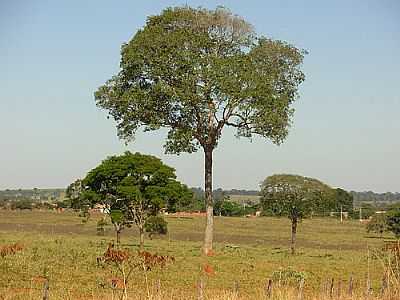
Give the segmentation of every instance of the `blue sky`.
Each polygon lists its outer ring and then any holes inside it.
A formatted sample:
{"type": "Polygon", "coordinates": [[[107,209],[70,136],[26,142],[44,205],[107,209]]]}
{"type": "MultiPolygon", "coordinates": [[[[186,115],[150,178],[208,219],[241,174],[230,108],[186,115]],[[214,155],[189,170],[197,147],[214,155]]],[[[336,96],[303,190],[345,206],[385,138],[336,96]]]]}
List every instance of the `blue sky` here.
{"type": "Polygon", "coordinates": [[[253,24],[258,33],[272,38],[285,40],[309,51],[303,67],[307,79],[300,89],[301,97],[295,105],[296,111],[293,126],[285,143],[278,147],[263,139],[256,138],[251,142],[245,139],[236,139],[230,130],[225,131],[214,157],[214,187],[256,189],[264,178],[275,173],[294,173],[318,178],[332,186],[358,191],[371,190],[379,192],[400,191],[400,4],[399,0],[363,1],[136,1],[0,1],[0,188],[64,187],[96,165],[107,156],[129,150],[156,155],[175,168],[179,179],[191,186],[203,186],[203,154],[164,155],[162,146],[166,131],[138,134],[136,141],[125,146],[117,137],[114,121],[106,119],[106,113],[95,106],[92,92],[118,71],[120,46],[145,24],[146,16],[160,13],[164,7],[185,4],[210,8],[223,5],[253,24]]]}

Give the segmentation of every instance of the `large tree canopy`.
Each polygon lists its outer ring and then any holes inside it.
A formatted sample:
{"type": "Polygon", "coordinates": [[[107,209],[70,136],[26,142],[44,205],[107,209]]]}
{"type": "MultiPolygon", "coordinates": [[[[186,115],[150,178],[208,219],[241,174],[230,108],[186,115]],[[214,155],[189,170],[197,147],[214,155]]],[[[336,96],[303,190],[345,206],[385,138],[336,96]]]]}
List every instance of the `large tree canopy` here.
{"type": "Polygon", "coordinates": [[[291,105],[298,95],[298,86],[305,78],[299,67],[302,63],[304,52],[285,42],[256,35],[251,25],[225,8],[219,8],[215,10],[195,9],[186,6],[166,9],[160,15],[148,17],[145,27],[138,31],[129,42],[122,46],[120,72],[97,90],[95,97],[98,106],[107,110],[116,121],[119,136],[126,141],[133,139],[137,130],[142,126],[146,132],[164,127],[169,129],[165,147],[167,153],[193,152],[202,147],[205,153],[205,187],[207,210],[208,215],[205,242],[205,253],[212,248],[212,154],[225,126],[235,127],[237,136],[250,138],[254,134],[262,136],[277,144],[281,143],[287,135],[293,112],[291,105]]]}

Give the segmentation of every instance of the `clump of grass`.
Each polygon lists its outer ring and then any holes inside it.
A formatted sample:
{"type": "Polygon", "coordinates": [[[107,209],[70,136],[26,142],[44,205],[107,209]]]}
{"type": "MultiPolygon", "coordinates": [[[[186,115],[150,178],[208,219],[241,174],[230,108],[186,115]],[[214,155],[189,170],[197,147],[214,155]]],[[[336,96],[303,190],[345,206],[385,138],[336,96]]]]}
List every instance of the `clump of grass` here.
{"type": "Polygon", "coordinates": [[[297,271],[295,270],[290,266],[286,268],[282,268],[282,267],[278,270],[273,272],[272,275],[272,279],[275,281],[279,282],[279,284],[290,285],[294,284],[298,284],[301,280],[305,280],[308,276],[307,272],[301,271],[297,271]]]}

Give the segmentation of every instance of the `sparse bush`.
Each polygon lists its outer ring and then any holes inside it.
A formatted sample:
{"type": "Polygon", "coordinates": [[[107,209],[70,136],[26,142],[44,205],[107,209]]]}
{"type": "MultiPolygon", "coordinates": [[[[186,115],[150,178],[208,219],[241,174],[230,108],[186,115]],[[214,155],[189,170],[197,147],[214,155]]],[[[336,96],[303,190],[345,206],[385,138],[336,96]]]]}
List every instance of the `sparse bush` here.
{"type": "Polygon", "coordinates": [[[90,217],[89,208],[90,207],[86,206],[80,211],[79,216],[80,217],[82,218],[82,223],[85,224],[89,221],[90,217]]]}
{"type": "Polygon", "coordinates": [[[286,268],[281,268],[277,271],[272,272],[272,279],[281,283],[286,285],[297,284],[302,280],[305,280],[307,277],[307,273],[302,271],[298,271],[294,270],[291,266],[286,268]]]}
{"type": "Polygon", "coordinates": [[[0,247],[0,256],[3,257],[7,256],[8,255],[12,255],[19,251],[21,251],[23,248],[23,246],[17,243],[10,245],[5,245],[0,247]]]}
{"type": "Polygon", "coordinates": [[[215,215],[228,216],[243,216],[246,214],[246,210],[243,207],[243,206],[238,203],[223,199],[224,200],[216,201],[216,202],[214,206],[214,213],[215,215]]]}
{"type": "Polygon", "coordinates": [[[134,270],[142,271],[145,278],[147,294],[150,295],[148,281],[147,272],[157,267],[161,268],[165,267],[167,263],[171,263],[175,261],[175,258],[171,256],[165,256],[154,254],[144,251],[140,251],[136,253],[126,249],[118,249],[114,248],[114,244],[110,243],[106,251],[102,257],[98,258],[98,262],[101,261],[107,265],[114,266],[121,277],[121,279],[117,278],[113,278],[111,283],[114,289],[119,282],[122,292],[121,299],[128,299],[127,290],[127,283],[134,270]]]}
{"type": "Polygon", "coordinates": [[[97,223],[97,234],[103,236],[105,232],[105,228],[108,224],[108,223],[105,217],[101,218],[97,223]]]}

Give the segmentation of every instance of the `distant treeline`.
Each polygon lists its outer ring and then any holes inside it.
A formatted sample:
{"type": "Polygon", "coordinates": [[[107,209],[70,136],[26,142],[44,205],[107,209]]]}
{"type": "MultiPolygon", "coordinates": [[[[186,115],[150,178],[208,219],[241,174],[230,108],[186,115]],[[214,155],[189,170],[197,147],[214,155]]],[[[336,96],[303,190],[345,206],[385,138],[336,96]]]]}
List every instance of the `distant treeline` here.
{"type": "Polygon", "coordinates": [[[376,205],[383,204],[388,204],[396,202],[400,202],[400,193],[393,193],[389,192],[383,193],[375,193],[371,191],[362,192],[358,192],[352,191],[350,192],[353,196],[353,197],[355,205],[365,202],[372,203],[376,205]]]}
{"type": "Polygon", "coordinates": [[[13,189],[0,190],[0,201],[26,200],[43,201],[55,201],[64,198],[65,193],[65,189],[60,188],[54,189],[42,189],[34,188],[32,189],[17,189],[11,190],[13,189]]]}
{"type": "MultiPolygon", "coordinates": [[[[0,200],[9,200],[26,199],[46,201],[53,200],[62,200],[65,194],[65,189],[60,188],[54,189],[41,189],[36,188],[32,189],[13,189],[0,190],[0,200]]],[[[379,204],[381,204],[396,202],[400,202],[400,192],[392,193],[393,192],[377,193],[371,191],[359,192],[351,191],[350,193],[353,197],[355,205],[364,202],[379,204]]],[[[232,195],[247,196],[258,196],[259,191],[255,190],[234,189],[226,190],[219,188],[213,191],[214,199],[221,199],[226,198],[232,195]]],[[[204,198],[204,189],[197,187],[191,188],[191,189],[195,197],[199,199],[204,198]]]]}
{"type": "MultiPolygon", "coordinates": [[[[377,193],[370,191],[361,192],[351,191],[351,195],[353,195],[354,202],[400,202],[400,193],[396,192],[396,193],[389,192],[383,193],[377,193]]],[[[258,196],[259,191],[255,190],[241,190],[235,189],[225,190],[218,188],[213,191],[214,196],[219,196],[223,195],[226,196],[233,195],[254,196],[258,196]]],[[[198,198],[204,197],[204,190],[198,187],[191,189],[198,198]]]]}
{"type": "MultiPolygon", "coordinates": [[[[233,195],[253,196],[257,196],[259,195],[259,191],[255,190],[236,190],[238,189],[224,190],[220,188],[213,190],[213,195],[214,199],[219,199],[233,195]]],[[[194,194],[196,198],[204,198],[204,191],[202,188],[198,187],[193,187],[195,188],[191,188],[191,189],[194,194]]]]}

